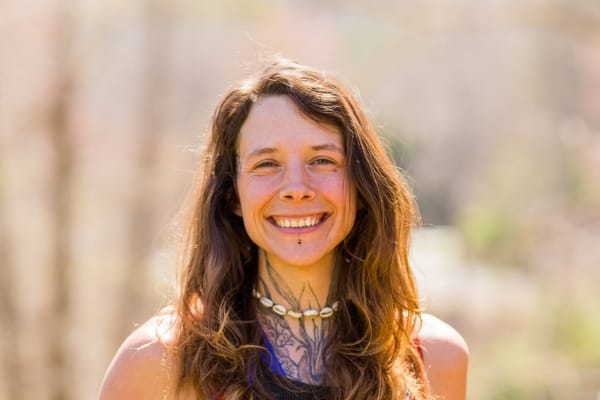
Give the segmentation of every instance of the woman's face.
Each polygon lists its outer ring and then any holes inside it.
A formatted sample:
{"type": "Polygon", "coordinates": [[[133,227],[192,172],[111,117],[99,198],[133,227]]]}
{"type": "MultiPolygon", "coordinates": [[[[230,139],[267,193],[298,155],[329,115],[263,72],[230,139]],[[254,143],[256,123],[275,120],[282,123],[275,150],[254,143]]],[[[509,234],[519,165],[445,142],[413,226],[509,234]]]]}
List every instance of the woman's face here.
{"type": "Polygon", "coordinates": [[[240,205],[236,211],[243,219],[246,231],[255,244],[264,250],[270,262],[274,264],[301,267],[331,266],[334,260],[334,250],[350,231],[355,221],[356,207],[356,190],[348,175],[347,162],[341,133],[335,128],[321,125],[303,116],[291,100],[285,96],[270,96],[259,99],[254,105],[240,131],[238,142],[238,163],[237,186],[240,205]]]}

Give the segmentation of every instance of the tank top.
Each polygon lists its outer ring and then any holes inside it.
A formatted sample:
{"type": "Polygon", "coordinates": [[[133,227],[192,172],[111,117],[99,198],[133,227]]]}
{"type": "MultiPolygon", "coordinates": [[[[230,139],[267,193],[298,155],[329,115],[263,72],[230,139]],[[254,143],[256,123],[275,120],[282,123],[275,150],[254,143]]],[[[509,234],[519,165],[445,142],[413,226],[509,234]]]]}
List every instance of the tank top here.
{"type": "MultiPolygon", "coordinates": [[[[326,400],[331,398],[332,389],[324,385],[316,385],[308,384],[290,379],[286,375],[270,343],[263,334],[263,342],[269,353],[270,357],[264,355],[263,361],[269,365],[270,371],[264,374],[262,382],[265,389],[272,395],[275,400],[326,400]]],[[[419,338],[417,336],[414,341],[420,356],[423,360],[423,353],[419,338]]],[[[406,400],[411,400],[411,395],[407,391],[406,396],[406,400]]]]}

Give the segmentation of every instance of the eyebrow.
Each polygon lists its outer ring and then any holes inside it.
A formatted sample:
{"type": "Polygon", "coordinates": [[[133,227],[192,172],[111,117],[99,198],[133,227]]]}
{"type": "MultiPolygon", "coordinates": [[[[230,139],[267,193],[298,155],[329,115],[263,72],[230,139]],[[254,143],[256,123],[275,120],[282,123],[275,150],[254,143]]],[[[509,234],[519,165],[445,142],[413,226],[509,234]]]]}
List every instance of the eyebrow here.
{"type": "Polygon", "coordinates": [[[339,146],[333,143],[325,143],[327,144],[315,145],[317,146],[312,146],[311,149],[317,151],[322,150],[326,150],[335,151],[340,153],[343,154],[345,153],[342,147],[339,146]]]}
{"type": "MultiPolygon", "coordinates": [[[[327,143],[323,144],[311,146],[311,150],[316,151],[324,150],[333,151],[343,154],[345,153],[343,148],[333,143],[327,143]]],[[[247,159],[262,155],[269,154],[277,153],[279,149],[272,147],[266,147],[262,148],[259,148],[250,152],[245,158],[247,159]]]]}
{"type": "Polygon", "coordinates": [[[261,148],[254,150],[248,154],[245,158],[250,158],[266,154],[272,154],[277,152],[277,149],[272,147],[263,147],[265,148],[261,148]]]}

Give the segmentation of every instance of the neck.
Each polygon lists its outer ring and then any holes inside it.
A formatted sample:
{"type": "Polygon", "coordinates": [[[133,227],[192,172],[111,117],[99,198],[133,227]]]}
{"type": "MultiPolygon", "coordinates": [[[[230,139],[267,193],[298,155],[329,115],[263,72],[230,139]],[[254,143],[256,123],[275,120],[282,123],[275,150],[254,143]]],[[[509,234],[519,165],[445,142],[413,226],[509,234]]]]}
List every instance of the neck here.
{"type": "Polygon", "coordinates": [[[268,258],[262,251],[259,260],[259,269],[257,289],[277,303],[296,310],[313,309],[319,309],[332,302],[330,295],[331,285],[334,266],[333,258],[322,263],[322,265],[310,267],[299,267],[279,264],[275,261],[268,258]]]}
{"type": "MultiPolygon", "coordinates": [[[[307,383],[316,384],[321,382],[323,375],[323,352],[329,325],[334,317],[325,319],[320,318],[296,319],[289,316],[281,316],[257,304],[257,313],[258,321],[286,375],[292,379],[307,383]]],[[[293,310],[320,309],[326,305],[332,305],[329,297],[333,271],[333,259],[315,268],[306,268],[281,265],[271,261],[261,252],[259,262],[259,281],[256,289],[276,303],[293,310]]]]}

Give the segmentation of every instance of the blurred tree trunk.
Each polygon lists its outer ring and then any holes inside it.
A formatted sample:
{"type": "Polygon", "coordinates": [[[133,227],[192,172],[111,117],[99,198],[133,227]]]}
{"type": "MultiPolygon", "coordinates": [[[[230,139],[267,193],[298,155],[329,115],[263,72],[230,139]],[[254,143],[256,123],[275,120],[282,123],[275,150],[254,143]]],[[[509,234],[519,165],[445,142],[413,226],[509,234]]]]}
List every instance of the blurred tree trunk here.
{"type": "Polygon", "coordinates": [[[72,89],[72,73],[69,69],[68,59],[72,26],[68,16],[67,5],[65,2],[57,11],[56,18],[55,61],[55,92],[48,109],[47,125],[53,153],[53,180],[50,191],[50,198],[52,214],[52,227],[54,243],[53,259],[49,260],[51,271],[51,293],[52,311],[54,318],[48,332],[48,353],[53,381],[49,389],[48,398],[55,400],[64,400],[69,398],[69,380],[67,370],[70,352],[66,340],[70,325],[70,296],[72,260],[70,254],[71,226],[70,210],[72,206],[70,196],[72,183],[73,163],[73,150],[68,121],[72,89]]]}
{"type": "Polygon", "coordinates": [[[150,0],[145,3],[143,50],[140,102],[139,107],[139,138],[136,157],[135,187],[131,204],[129,241],[130,247],[122,291],[122,318],[117,335],[121,338],[132,329],[133,323],[148,317],[150,292],[149,268],[155,232],[154,225],[156,218],[155,207],[158,190],[157,164],[159,159],[162,131],[164,127],[165,109],[164,101],[167,95],[168,73],[168,63],[169,3],[161,0],[150,0]]]}
{"type": "MultiPolygon", "coordinates": [[[[9,101],[8,91],[4,85],[6,73],[3,69],[7,65],[3,63],[0,67],[0,333],[0,386],[0,398],[16,399],[21,397],[18,389],[20,385],[20,376],[18,358],[18,319],[17,302],[13,288],[15,284],[14,253],[10,250],[13,243],[8,241],[12,240],[8,219],[7,203],[10,186],[7,170],[8,162],[12,157],[8,150],[10,143],[9,137],[8,116],[9,111],[5,107],[9,101]]],[[[12,24],[11,15],[0,15],[0,26],[12,24]]],[[[0,60],[9,55],[4,46],[0,46],[0,60]]]]}
{"type": "Polygon", "coordinates": [[[4,388],[0,390],[0,398],[4,395],[8,399],[17,399],[21,397],[18,391],[20,379],[18,358],[17,323],[17,313],[14,293],[12,289],[15,281],[13,266],[11,260],[6,213],[4,206],[5,178],[2,174],[3,168],[2,164],[6,156],[0,147],[0,328],[2,340],[0,343],[0,359],[2,363],[0,366],[0,382],[4,382],[4,388]]]}

